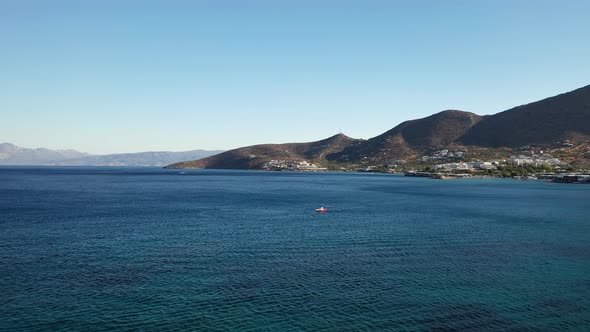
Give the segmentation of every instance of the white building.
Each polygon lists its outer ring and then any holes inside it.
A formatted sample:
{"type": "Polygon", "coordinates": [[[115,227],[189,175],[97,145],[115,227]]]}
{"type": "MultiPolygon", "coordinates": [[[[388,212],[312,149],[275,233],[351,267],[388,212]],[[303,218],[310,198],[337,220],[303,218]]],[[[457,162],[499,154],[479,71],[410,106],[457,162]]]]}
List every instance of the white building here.
{"type": "Polygon", "coordinates": [[[482,162],[476,161],[478,162],[469,162],[467,163],[470,168],[477,169],[487,170],[492,169],[496,169],[496,165],[495,167],[491,162],[482,162]]]}
{"type": "Polygon", "coordinates": [[[450,163],[435,165],[435,169],[454,170],[469,170],[470,168],[468,164],[463,162],[458,162],[460,163],[450,163]]]}
{"type": "Polygon", "coordinates": [[[512,156],[508,162],[509,164],[517,166],[539,166],[543,165],[560,166],[566,164],[557,158],[550,157],[550,155],[540,156],[526,157],[528,156],[519,155],[518,157],[512,156]]]}

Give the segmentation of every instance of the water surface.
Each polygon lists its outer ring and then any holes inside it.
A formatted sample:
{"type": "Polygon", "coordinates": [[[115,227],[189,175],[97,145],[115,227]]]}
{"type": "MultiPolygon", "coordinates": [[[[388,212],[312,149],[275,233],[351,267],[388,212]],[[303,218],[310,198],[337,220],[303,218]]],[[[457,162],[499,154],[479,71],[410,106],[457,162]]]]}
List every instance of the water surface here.
{"type": "Polygon", "coordinates": [[[329,174],[223,171],[182,171],[150,168],[65,168],[1,167],[0,172],[0,293],[2,297],[0,331],[118,330],[176,331],[185,330],[293,331],[304,330],[348,331],[369,330],[475,330],[590,331],[590,186],[493,179],[468,179],[447,181],[374,174],[329,174]],[[323,215],[313,211],[322,204],[331,210],[323,215]]]}

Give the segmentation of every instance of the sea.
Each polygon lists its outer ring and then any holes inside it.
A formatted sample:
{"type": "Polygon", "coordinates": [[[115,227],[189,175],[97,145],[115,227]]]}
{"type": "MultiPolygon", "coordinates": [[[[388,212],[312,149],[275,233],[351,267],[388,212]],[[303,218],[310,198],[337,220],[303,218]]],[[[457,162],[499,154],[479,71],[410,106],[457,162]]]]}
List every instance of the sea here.
{"type": "Polygon", "coordinates": [[[81,167],[0,167],[0,331],[590,331],[590,186],[504,179],[473,179],[437,180],[386,174],[339,173],[303,173],[215,170],[175,170],[152,168],[81,167]],[[327,213],[314,212],[319,205],[329,208],[327,213]]]}

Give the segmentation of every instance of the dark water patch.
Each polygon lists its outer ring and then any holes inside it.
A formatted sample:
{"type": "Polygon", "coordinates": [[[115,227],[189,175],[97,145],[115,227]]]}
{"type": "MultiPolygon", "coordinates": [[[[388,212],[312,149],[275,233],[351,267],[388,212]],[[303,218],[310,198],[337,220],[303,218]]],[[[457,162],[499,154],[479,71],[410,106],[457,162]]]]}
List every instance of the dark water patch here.
{"type": "Polygon", "coordinates": [[[587,245],[558,245],[554,247],[557,254],[567,257],[580,260],[586,261],[590,261],[590,245],[586,244],[587,245]]]}
{"type": "Polygon", "coordinates": [[[424,317],[415,320],[416,328],[420,330],[447,331],[479,331],[484,330],[489,331],[496,330],[519,330],[524,328],[515,322],[502,316],[499,311],[495,310],[491,307],[475,303],[468,304],[448,305],[437,305],[425,312],[424,317]]]}
{"type": "Polygon", "coordinates": [[[540,301],[536,304],[543,310],[560,314],[569,313],[583,313],[588,311],[588,309],[573,300],[564,298],[546,298],[540,301]]]}

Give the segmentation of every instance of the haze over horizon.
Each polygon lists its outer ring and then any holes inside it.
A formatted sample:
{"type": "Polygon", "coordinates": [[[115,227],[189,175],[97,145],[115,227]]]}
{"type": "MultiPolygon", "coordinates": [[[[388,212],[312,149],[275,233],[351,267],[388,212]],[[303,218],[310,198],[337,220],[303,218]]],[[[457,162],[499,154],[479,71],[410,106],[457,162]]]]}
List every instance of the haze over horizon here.
{"type": "Polygon", "coordinates": [[[590,84],[590,47],[588,40],[590,3],[586,1],[553,2],[547,1],[440,2],[342,1],[299,1],[291,4],[272,1],[124,1],[83,2],[59,0],[55,1],[0,1],[0,120],[0,141],[30,148],[71,149],[96,154],[150,151],[226,150],[251,144],[315,141],[341,132],[355,138],[371,138],[406,120],[420,118],[449,108],[484,114],[492,114],[590,84]]]}

